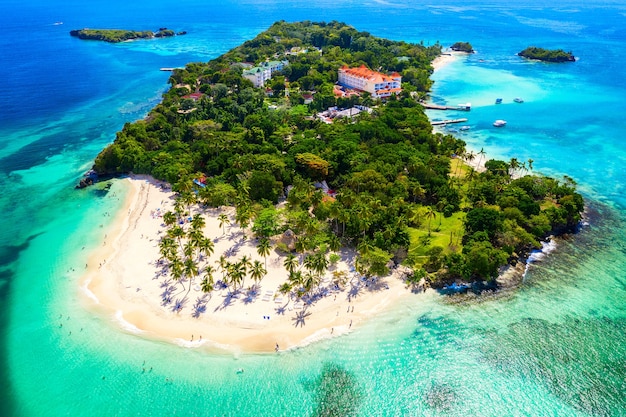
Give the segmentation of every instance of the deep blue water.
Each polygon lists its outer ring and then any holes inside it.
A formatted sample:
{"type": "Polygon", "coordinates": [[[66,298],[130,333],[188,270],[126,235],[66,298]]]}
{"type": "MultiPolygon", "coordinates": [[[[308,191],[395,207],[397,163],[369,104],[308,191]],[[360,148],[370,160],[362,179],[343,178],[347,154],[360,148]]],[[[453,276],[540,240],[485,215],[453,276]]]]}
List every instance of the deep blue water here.
{"type": "Polygon", "coordinates": [[[626,39],[626,7],[618,2],[562,2],[547,8],[543,2],[449,1],[433,5],[404,1],[168,1],[3,1],[0,44],[0,200],[0,303],[1,416],[116,415],[311,415],[315,409],[324,363],[342,367],[361,395],[341,391],[344,400],[354,402],[360,416],[387,415],[621,415],[625,414],[626,347],[626,225],[624,221],[626,172],[623,146],[626,81],[623,59],[626,39]],[[84,310],[79,284],[80,266],[109,217],[120,205],[125,191],[119,183],[104,197],[93,190],[75,191],[72,186],[124,123],[143,117],[159,100],[169,76],[158,69],[214,58],[280,20],[341,20],[381,37],[432,44],[470,41],[478,53],[456,61],[435,74],[434,101],[453,103],[473,102],[468,122],[473,128],[463,136],[473,150],[485,149],[491,157],[533,159],[536,172],[575,178],[591,204],[588,224],[578,236],[560,244],[550,257],[532,267],[523,286],[513,294],[458,304],[431,294],[400,305],[350,335],[280,355],[213,354],[144,339],[121,330],[117,322],[84,310]],[[113,45],[70,38],[68,31],[84,27],[115,27],[141,30],[162,27],[189,31],[185,37],[113,45]],[[526,62],[514,54],[530,44],[573,51],[579,59],[574,64],[552,65],[526,62]],[[501,117],[509,122],[505,129],[494,129],[490,124],[501,117]],[[141,374],[143,360],[155,368],[153,373],[141,374]],[[246,368],[245,378],[233,371],[240,367],[246,368]],[[525,98],[523,105],[511,102],[517,96],[525,98]]]}

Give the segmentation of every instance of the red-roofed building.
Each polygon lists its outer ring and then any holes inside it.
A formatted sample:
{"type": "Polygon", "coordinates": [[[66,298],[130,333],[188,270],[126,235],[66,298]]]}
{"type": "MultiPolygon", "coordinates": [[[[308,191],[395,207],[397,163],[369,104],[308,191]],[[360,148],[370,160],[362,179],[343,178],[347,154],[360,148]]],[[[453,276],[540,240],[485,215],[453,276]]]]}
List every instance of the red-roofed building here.
{"type": "Polygon", "coordinates": [[[344,66],[338,70],[338,83],[346,87],[369,92],[375,98],[385,98],[401,92],[401,75],[396,72],[387,75],[368,69],[364,64],[359,67],[351,68],[344,66]]]}
{"type": "Polygon", "coordinates": [[[200,93],[196,92],[198,93],[193,93],[183,96],[182,98],[186,99],[190,99],[194,101],[198,101],[199,99],[203,97],[204,93],[200,93]]]}

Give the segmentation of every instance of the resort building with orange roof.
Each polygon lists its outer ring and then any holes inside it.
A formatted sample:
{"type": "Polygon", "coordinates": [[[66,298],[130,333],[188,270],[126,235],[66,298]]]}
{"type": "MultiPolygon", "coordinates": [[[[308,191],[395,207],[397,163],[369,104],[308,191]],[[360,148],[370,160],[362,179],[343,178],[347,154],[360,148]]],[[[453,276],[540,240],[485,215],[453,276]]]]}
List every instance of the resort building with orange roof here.
{"type": "Polygon", "coordinates": [[[345,66],[341,67],[338,71],[338,83],[346,87],[369,92],[375,98],[387,98],[393,94],[397,94],[401,92],[401,75],[396,72],[389,75],[384,74],[368,69],[364,64],[359,67],[352,68],[345,66]]]}

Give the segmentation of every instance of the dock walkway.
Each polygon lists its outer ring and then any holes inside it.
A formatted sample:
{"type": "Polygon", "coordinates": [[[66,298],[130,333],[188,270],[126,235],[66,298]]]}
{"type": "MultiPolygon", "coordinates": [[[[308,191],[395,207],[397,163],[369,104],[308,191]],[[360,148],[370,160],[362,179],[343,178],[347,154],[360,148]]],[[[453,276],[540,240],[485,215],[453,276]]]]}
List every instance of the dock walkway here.
{"type": "Polygon", "coordinates": [[[467,103],[468,104],[462,104],[455,106],[447,106],[434,104],[430,103],[420,102],[420,103],[424,108],[434,110],[451,110],[466,111],[470,111],[471,109],[471,104],[467,103]]]}
{"type": "Polygon", "coordinates": [[[469,120],[466,118],[462,118],[458,119],[451,119],[440,121],[432,121],[431,124],[433,126],[450,124],[467,122],[469,120]]]}

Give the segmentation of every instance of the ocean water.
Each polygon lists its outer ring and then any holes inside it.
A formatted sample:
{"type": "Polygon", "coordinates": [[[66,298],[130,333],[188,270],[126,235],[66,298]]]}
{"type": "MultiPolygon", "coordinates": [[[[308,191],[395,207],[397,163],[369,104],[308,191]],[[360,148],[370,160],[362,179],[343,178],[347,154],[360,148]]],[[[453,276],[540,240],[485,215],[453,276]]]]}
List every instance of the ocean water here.
{"type": "Polygon", "coordinates": [[[0,243],[0,416],[130,416],[134,415],[263,416],[351,415],[368,416],[527,416],[613,416],[626,415],[626,192],[626,163],[623,148],[626,72],[622,64],[626,34],[626,7],[619,2],[567,1],[546,8],[544,2],[444,1],[435,5],[404,1],[273,1],[269,0],[152,2],[7,0],[0,18],[4,33],[0,40],[0,209],[2,213],[0,243]],[[112,182],[110,189],[73,190],[73,185],[124,123],[143,117],[159,100],[169,76],[158,68],[212,59],[280,20],[341,20],[381,37],[447,45],[460,40],[472,42],[477,54],[461,58],[435,74],[434,101],[451,104],[473,102],[471,113],[432,113],[431,118],[465,116],[472,130],[462,135],[470,147],[500,158],[534,159],[535,172],[575,178],[589,202],[588,217],[581,233],[557,244],[551,254],[532,265],[521,288],[489,297],[455,300],[432,294],[410,298],[348,335],[277,355],[260,355],[187,348],[135,334],[113,318],[86,310],[79,280],[89,251],[98,245],[121,204],[126,191],[120,182],[112,182]],[[178,38],[113,45],[70,38],[68,30],[85,27],[153,29],[164,26],[190,33],[178,38]],[[524,61],[514,54],[530,44],[573,51],[579,59],[574,64],[552,65],[524,61]],[[324,414],[329,398],[344,411],[324,414]],[[490,126],[494,119],[508,120],[503,130],[490,126]],[[523,97],[524,104],[513,103],[513,97],[523,97]]]}

